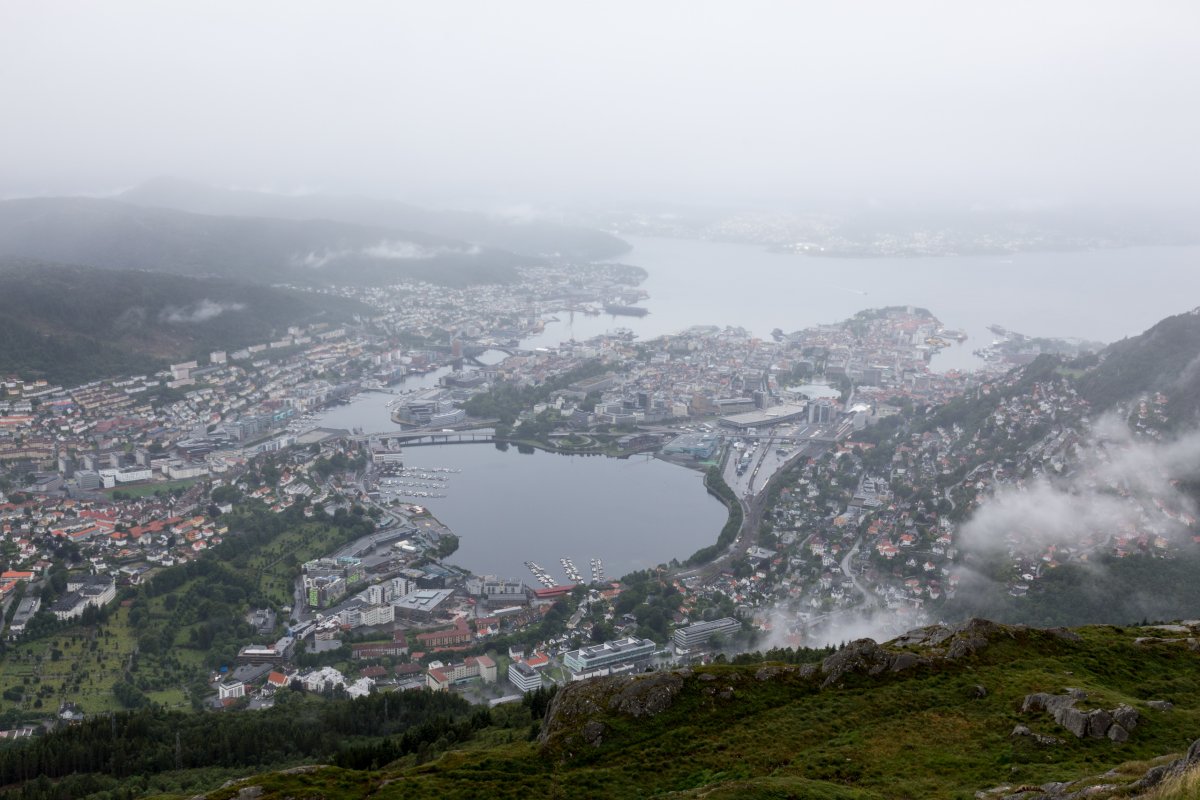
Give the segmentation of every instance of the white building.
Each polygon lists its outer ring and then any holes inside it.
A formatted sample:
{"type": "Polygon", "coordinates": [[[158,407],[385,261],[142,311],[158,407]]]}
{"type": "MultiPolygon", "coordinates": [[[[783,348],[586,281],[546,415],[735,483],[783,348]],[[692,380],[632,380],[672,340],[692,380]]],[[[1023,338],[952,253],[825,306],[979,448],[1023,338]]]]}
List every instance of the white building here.
{"type": "Polygon", "coordinates": [[[301,681],[307,691],[318,692],[341,685],[346,686],[346,679],[340,671],[332,667],[324,667],[301,677],[301,681]]]}
{"type": "Polygon", "coordinates": [[[360,610],[360,624],[366,626],[371,626],[392,623],[394,620],[394,606],[386,603],[380,603],[376,604],[363,606],[360,610]]]}
{"type": "Polygon", "coordinates": [[[240,698],[245,696],[245,684],[241,681],[235,679],[224,681],[218,685],[218,693],[219,699],[223,700],[233,698],[240,698]]]}
{"type": "Polygon", "coordinates": [[[115,599],[115,583],[110,576],[89,575],[81,578],[77,577],[68,579],[66,588],[67,592],[50,609],[60,622],[80,616],[88,606],[102,607],[115,599]]]}
{"type": "Polygon", "coordinates": [[[543,683],[542,676],[528,665],[520,661],[515,661],[509,665],[507,673],[508,681],[521,692],[528,692],[540,689],[543,683]]]}
{"type": "Polygon", "coordinates": [[[364,677],[357,680],[347,688],[347,693],[350,698],[356,698],[366,696],[370,694],[375,684],[374,680],[368,677],[364,677]]]}

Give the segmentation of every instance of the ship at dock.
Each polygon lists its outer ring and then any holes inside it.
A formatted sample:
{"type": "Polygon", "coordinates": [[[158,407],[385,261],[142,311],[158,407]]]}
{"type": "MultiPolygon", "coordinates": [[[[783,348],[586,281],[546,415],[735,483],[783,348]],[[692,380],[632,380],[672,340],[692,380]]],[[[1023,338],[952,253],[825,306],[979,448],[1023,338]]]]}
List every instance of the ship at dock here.
{"type": "Polygon", "coordinates": [[[611,303],[605,303],[604,308],[605,312],[611,315],[641,317],[649,313],[648,309],[642,307],[611,303]]]}

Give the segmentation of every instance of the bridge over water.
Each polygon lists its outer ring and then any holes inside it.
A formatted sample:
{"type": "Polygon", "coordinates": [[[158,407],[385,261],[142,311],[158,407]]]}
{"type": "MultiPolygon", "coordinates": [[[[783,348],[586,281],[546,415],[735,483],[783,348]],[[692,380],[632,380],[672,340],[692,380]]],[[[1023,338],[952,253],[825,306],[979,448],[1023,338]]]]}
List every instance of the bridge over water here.
{"type": "MultiPolygon", "coordinates": [[[[491,344],[461,342],[461,359],[481,367],[488,365],[479,360],[479,356],[489,351],[495,351],[502,352],[509,356],[519,356],[530,355],[533,351],[506,344],[491,344]]],[[[448,345],[428,345],[424,348],[449,355],[453,354],[453,348],[448,345]]]]}
{"type": "Polygon", "coordinates": [[[495,442],[495,430],[491,428],[479,428],[466,430],[445,430],[439,431],[423,430],[401,431],[357,435],[350,438],[354,441],[362,443],[368,442],[379,443],[384,449],[395,450],[407,447],[428,446],[448,444],[465,444],[495,442]]]}

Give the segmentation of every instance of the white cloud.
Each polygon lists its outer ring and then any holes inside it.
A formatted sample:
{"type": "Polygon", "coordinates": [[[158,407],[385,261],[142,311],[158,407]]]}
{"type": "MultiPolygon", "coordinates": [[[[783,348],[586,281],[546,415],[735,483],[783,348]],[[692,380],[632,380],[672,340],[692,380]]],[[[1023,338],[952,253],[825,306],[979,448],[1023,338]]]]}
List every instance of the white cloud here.
{"type": "Polygon", "coordinates": [[[226,312],[240,311],[246,308],[245,304],[233,302],[218,302],[207,299],[203,299],[195,304],[181,308],[169,306],[159,313],[159,319],[164,322],[175,323],[198,323],[212,319],[226,312]]]}
{"type": "Polygon", "coordinates": [[[478,255],[482,249],[475,244],[467,247],[425,246],[411,242],[396,240],[385,240],[373,246],[365,248],[360,252],[364,255],[373,258],[389,260],[421,260],[434,258],[441,255],[478,255]]]}
{"type": "Polygon", "coordinates": [[[1182,532],[1185,526],[1170,517],[1180,512],[1195,516],[1194,503],[1176,488],[1175,481],[1200,475],[1200,432],[1194,431],[1166,443],[1137,440],[1123,423],[1113,417],[1102,418],[1094,427],[1092,442],[1080,452],[1079,465],[1063,480],[1042,475],[1020,485],[1004,486],[982,502],[961,530],[960,546],[971,552],[993,553],[1007,549],[1030,554],[1052,545],[1085,546],[1101,544],[1118,535],[1154,531],[1168,536],[1182,532]]]}

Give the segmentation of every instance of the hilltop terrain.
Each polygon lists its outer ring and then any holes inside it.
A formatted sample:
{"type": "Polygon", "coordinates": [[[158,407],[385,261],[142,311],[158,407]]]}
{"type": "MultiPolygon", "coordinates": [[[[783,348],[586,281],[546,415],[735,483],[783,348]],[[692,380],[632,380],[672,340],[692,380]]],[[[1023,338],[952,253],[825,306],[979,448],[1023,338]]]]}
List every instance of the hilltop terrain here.
{"type": "MultiPolygon", "coordinates": [[[[1059,800],[1086,789],[1089,798],[1141,797],[1200,761],[1200,747],[1192,746],[1200,727],[1200,622],[1132,629],[1108,627],[1040,630],[973,620],[959,626],[922,628],[881,646],[869,640],[853,641],[829,655],[818,651],[779,652],[771,663],[740,656],[737,664],[596,679],[570,684],[558,692],[539,722],[544,697],[466,717],[466,711],[451,704],[420,710],[423,728],[372,739],[383,720],[364,716],[363,735],[324,752],[331,766],[295,768],[247,779],[204,794],[209,800],[300,797],[344,798],[571,797],[778,797],[883,800],[978,797],[1059,800]],[[528,737],[520,727],[533,715],[528,737]]],[[[51,735],[33,746],[44,759],[98,733],[87,726],[51,735]]],[[[262,717],[257,736],[274,742],[271,726],[288,725],[284,716],[262,717]]],[[[197,724],[228,730],[225,716],[189,722],[189,737],[197,724]]],[[[143,789],[180,780],[182,772],[159,779],[146,772],[143,789]]],[[[129,728],[126,752],[140,753],[137,728],[129,728]]],[[[11,779],[19,761],[0,758],[0,766],[11,779]]],[[[191,750],[179,757],[198,768],[204,762],[191,750]]],[[[369,699],[372,715],[383,714],[378,697],[369,699]]],[[[238,741],[230,728],[220,741],[238,741]]],[[[246,741],[250,758],[260,749],[246,741]]]]}

